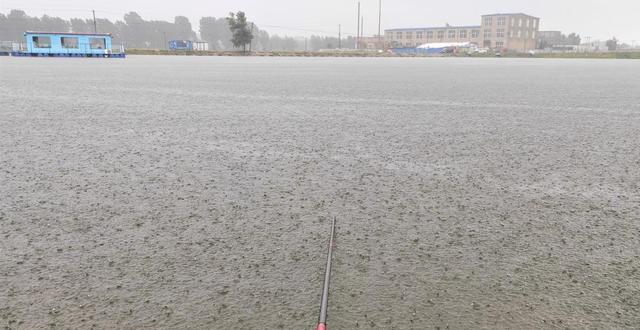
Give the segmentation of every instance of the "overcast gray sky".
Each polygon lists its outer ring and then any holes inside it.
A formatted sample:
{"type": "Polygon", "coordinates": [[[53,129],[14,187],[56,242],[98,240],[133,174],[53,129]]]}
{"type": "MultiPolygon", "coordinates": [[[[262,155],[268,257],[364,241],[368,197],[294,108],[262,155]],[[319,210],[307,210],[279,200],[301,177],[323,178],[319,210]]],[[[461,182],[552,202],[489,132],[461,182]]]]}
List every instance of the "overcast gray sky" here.
{"type": "MultiPolygon", "coordinates": [[[[337,32],[337,24],[342,24],[344,33],[356,33],[356,0],[188,0],[166,2],[155,0],[0,0],[0,12],[7,13],[12,8],[24,9],[30,15],[40,16],[45,13],[62,17],[89,17],[93,8],[99,17],[120,20],[125,12],[135,11],[146,19],[172,20],[175,15],[183,15],[189,17],[196,30],[199,18],[203,16],[223,17],[230,11],[244,10],[249,18],[271,33],[305,36],[303,35],[337,32]]],[[[567,33],[574,32],[597,39],[605,39],[614,36],[627,42],[635,41],[640,45],[640,0],[468,0],[446,1],[406,0],[383,0],[383,15],[382,28],[438,26],[448,23],[452,25],[480,25],[480,14],[503,12],[523,12],[541,18],[541,30],[560,30],[567,33]]],[[[362,0],[366,36],[377,33],[377,14],[378,0],[362,0]]]]}

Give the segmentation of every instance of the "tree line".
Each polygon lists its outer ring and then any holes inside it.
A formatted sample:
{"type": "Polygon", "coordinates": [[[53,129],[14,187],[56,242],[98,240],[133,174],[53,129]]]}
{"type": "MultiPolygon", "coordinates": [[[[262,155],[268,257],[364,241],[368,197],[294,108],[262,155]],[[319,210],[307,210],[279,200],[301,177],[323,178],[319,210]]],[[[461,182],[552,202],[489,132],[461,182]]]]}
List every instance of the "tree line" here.
{"type": "Polygon", "coordinates": [[[538,43],[538,48],[543,49],[551,47],[555,45],[581,45],[581,36],[575,33],[572,33],[568,35],[563,34],[559,34],[553,37],[543,37],[539,38],[538,43]]]}
{"type": "MultiPolygon", "coordinates": [[[[122,44],[129,48],[164,49],[168,47],[168,40],[194,40],[198,39],[188,18],[183,16],[176,16],[173,22],[157,20],[145,20],[137,12],[129,12],[123,16],[122,20],[111,21],[107,19],[96,19],[98,33],[112,33],[114,40],[114,44],[122,44]]],[[[89,33],[94,33],[94,23],[92,19],[75,18],[67,19],[45,15],[41,17],[28,16],[23,10],[11,10],[7,15],[0,13],[0,41],[24,42],[23,32],[28,31],[39,31],[89,33]]],[[[344,48],[355,48],[355,39],[351,37],[345,38],[341,41],[336,37],[314,35],[308,38],[287,36],[271,35],[250,22],[244,16],[245,24],[252,27],[251,31],[252,39],[250,46],[252,50],[261,51],[299,51],[303,50],[316,51],[323,49],[334,49],[340,45],[344,48]]],[[[230,24],[229,17],[213,17],[209,16],[200,18],[199,39],[209,42],[211,50],[230,50],[242,48],[242,45],[233,45],[234,36],[230,24]]]]}

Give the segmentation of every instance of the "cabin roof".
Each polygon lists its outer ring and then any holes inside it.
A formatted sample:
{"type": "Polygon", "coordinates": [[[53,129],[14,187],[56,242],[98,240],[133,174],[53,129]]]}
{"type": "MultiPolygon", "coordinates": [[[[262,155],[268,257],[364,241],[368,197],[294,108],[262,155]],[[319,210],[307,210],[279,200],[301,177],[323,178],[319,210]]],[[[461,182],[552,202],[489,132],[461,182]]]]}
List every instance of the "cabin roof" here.
{"type": "Polygon", "coordinates": [[[107,36],[111,37],[112,35],[109,33],[82,33],[62,32],[47,32],[31,31],[27,31],[23,34],[28,35],[34,34],[47,35],[65,35],[86,36],[107,36]]]}

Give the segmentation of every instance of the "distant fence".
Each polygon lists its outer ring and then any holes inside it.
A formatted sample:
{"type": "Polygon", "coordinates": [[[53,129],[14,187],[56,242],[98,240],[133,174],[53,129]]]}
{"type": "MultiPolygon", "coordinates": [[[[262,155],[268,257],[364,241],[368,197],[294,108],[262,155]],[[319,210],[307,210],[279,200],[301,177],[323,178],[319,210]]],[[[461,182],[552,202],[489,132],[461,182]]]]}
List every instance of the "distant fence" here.
{"type": "Polygon", "coordinates": [[[0,41],[0,51],[4,52],[21,51],[26,49],[26,44],[14,42],[12,41],[0,41]]]}

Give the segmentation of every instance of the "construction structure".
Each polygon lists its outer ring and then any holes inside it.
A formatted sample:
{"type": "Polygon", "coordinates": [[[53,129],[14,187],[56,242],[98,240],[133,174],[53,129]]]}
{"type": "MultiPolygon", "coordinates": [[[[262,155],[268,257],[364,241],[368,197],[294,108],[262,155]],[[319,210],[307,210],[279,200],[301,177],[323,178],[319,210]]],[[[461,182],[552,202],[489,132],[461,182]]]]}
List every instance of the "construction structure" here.
{"type": "Polygon", "coordinates": [[[193,50],[196,51],[209,51],[209,43],[205,41],[201,41],[197,40],[199,41],[194,41],[192,42],[193,50]]]}
{"type": "Polygon", "coordinates": [[[535,49],[540,19],[536,17],[521,13],[505,13],[503,14],[493,14],[481,16],[481,24],[469,26],[452,26],[417,28],[406,28],[385,30],[385,48],[414,48],[427,43],[442,43],[465,42],[473,43],[479,47],[492,49],[499,51],[527,52],[535,49]]]}

